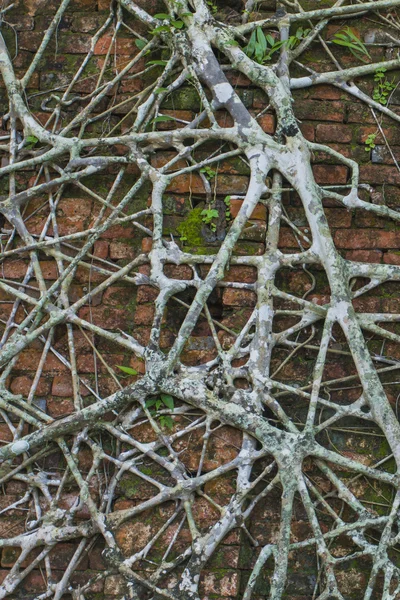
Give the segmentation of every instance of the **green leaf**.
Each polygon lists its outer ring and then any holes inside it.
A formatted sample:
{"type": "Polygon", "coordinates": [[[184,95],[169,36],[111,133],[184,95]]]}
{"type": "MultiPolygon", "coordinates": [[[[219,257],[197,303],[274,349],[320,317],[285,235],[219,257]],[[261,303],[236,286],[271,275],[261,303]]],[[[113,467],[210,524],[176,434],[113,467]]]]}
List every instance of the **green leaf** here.
{"type": "Polygon", "coordinates": [[[125,373],[129,375],[136,375],[139,373],[134,369],[129,367],[121,366],[117,365],[118,368],[125,373]]]}
{"type": "Polygon", "coordinates": [[[257,42],[259,46],[260,50],[263,54],[265,52],[267,48],[267,44],[266,37],[260,27],[259,26],[256,30],[257,34],[257,42]]]}
{"type": "Polygon", "coordinates": [[[162,87],[160,87],[154,90],[154,92],[155,94],[159,94],[165,92],[169,91],[167,90],[169,89],[162,87]]]}
{"type": "Polygon", "coordinates": [[[170,416],[166,415],[161,415],[160,418],[160,424],[162,427],[166,427],[169,429],[173,429],[174,425],[174,421],[173,420],[170,416]]]}
{"type": "Polygon", "coordinates": [[[170,31],[170,27],[167,25],[163,25],[158,27],[151,31],[152,34],[155,34],[163,32],[168,32],[170,31]]]}
{"type": "Polygon", "coordinates": [[[167,65],[167,61],[161,60],[154,60],[147,62],[147,65],[154,65],[165,66],[167,65]]]}
{"type": "Polygon", "coordinates": [[[235,40],[230,40],[225,43],[226,46],[235,46],[235,47],[239,46],[238,42],[235,40]]]}
{"type": "Polygon", "coordinates": [[[251,57],[254,53],[255,52],[256,38],[256,33],[254,30],[251,35],[248,43],[245,49],[246,54],[251,57]]]}
{"type": "Polygon", "coordinates": [[[143,40],[139,39],[136,39],[135,41],[135,45],[141,50],[147,45],[147,42],[143,40]]]}
{"type": "Polygon", "coordinates": [[[158,13],[154,15],[155,18],[161,20],[165,20],[170,18],[170,15],[165,13],[158,13]]]}
{"type": "Polygon", "coordinates": [[[184,17],[192,17],[193,15],[193,13],[189,12],[184,12],[186,13],[182,13],[181,16],[184,17]]]}
{"type": "Polygon", "coordinates": [[[265,36],[266,40],[268,44],[268,45],[272,47],[275,43],[275,39],[269,34],[265,36]]]}
{"type": "Polygon", "coordinates": [[[174,27],[178,29],[182,29],[184,26],[184,25],[183,21],[179,20],[175,20],[171,21],[171,23],[174,27]]]}
{"type": "Polygon", "coordinates": [[[172,396],[167,394],[161,394],[161,398],[165,406],[171,410],[174,410],[174,400],[172,396]]]}
{"type": "Polygon", "coordinates": [[[35,144],[39,141],[37,137],[32,135],[25,137],[25,141],[30,144],[35,144]]]}
{"type": "Polygon", "coordinates": [[[177,120],[173,117],[168,116],[164,115],[162,116],[160,115],[152,120],[151,123],[155,123],[169,121],[174,121],[177,120]]]}
{"type": "Polygon", "coordinates": [[[157,400],[155,398],[153,399],[146,400],[145,404],[146,408],[149,408],[155,405],[157,400]]]}

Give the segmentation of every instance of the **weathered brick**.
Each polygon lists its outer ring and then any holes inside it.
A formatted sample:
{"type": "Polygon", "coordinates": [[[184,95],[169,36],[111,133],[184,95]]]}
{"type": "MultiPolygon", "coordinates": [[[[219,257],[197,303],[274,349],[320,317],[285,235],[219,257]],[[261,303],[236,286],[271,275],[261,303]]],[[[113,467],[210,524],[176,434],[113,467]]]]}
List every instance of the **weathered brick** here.
{"type": "MultiPolygon", "coordinates": [[[[266,207],[261,204],[257,204],[250,217],[251,219],[255,219],[266,220],[266,207]]],[[[244,201],[235,199],[230,199],[230,210],[232,217],[236,217],[244,201]]]]}
{"type": "Polygon", "coordinates": [[[359,249],[374,249],[397,248],[400,244],[400,232],[394,231],[381,231],[373,229],[371,230],[366,229],[358,231],[346,229],[347,230],[336,230],[334,237],[334,241],[338,248],[359,249]]]}
{"type": "Polygon", "coordinates": [[[227,306],[255,306],[257,299],[256,294],[250,290],[246,290],[231,288],[226,288],[223,293],[223,304],[227,306]]]}
{"type": "MultiPolygon", "coordinates": [[[[21,376],[13,379],[10,386],[12,393],[17,394],[21,394],[26,397],[29,393],[34,379],[27,376],[21,376]]],[[[50,390],[50,380],[47,380],[42,377],[39,380],[38,385],[36,389],[36,395],[47,395],[50,390]]]]}
{"type": "Polygon", "coordinates": [[[345,258],[354,261],[361,262],[380,263],[382,259],[382,256],[386,256],[381,251],[377,250],[352,250],[345,253],[345,258]]]}
{"type": "Polygon", "coordinates": [[[348,171],[347,167],[339,165],[315,165],[312,167],[315,179],[318,184],[331,184],[329,185],[338,184],[346,184],[348,176],[348,171]]]}
{"type": "Polygon", "coordinates": [[[232,596],[236,596],[239,591],[239,575],[237,571],[224,571],[220,572],[211,572],[204,574],[201,580],[200,588],[204,594],[217,594],[223,597],[232,596]]]}
{"type": "Polygon", "coordinates": [[[352,130],[351,126],[338,124],[318,124],[316,128],[316,142],[333,142],[346,143],[351,142],[352,138],[352,130]]]}
{"type": "Polygon", "coordinates": [[[372,185],[375,184],[379,184],[400,185],[400,174],[397,170],[389,166],[377,165],[362,165],[360,168],[360,182],[367,182],[372,185]]]}
{"type": "Polygon", "coordinates": [[[388,252],[384,254],[383,253],[383,257],[384,263],[396,265],[400,265],[400,252],[388,252]]]}
{"type": "MultiPolygon", "coordinates": [[[[71,376],[65,375],[56,375],[54,378],[51,390],[52,395],[58,397],[73,397],[73,389],[71,376]]],[[[91,393],[87,389],[82,383],[79,388],[79,392],[82,396],[86,396],[91,393]]]]}
{"type": "Polygon", "coordinates": [[[337,102],[330,102],[307,100],[297,100],[294,105],[294,110],[296,115],[300,120],[323,121],[343,122],[345,111],[343,103],[337,102]]]}

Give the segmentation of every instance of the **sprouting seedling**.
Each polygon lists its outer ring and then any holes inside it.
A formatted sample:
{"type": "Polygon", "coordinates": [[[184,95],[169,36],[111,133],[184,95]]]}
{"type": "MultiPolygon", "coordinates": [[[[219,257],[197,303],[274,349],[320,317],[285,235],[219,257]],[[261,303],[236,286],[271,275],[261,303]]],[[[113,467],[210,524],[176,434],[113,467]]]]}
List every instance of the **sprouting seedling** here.
{"type": "Polygon", "coordinates": [[[208,179],[213,179],[211,178],[215,177],[216,173],[212,168],[208,166],[203,166],[205,167],[200,168],[200,173],[203,173],[206,177],[208,179]]]}
{"type": "Polygon", "coordinates": [[[172,411],[175,409],[174,400],[172,396],[168,394],[159,394],[161,396],[153,398],[149,398],[145,403],[146,408],[152,410],[149,410],[151,416],[158,416],[161,427],[166,427],[172,429],[174,425],[173,419],[168,415],[157,415],[157,412],[164,408],[166,408],[172,411]]]}
{"type": "Polygon", "coordinates": [[[364,62],[368,62],[371,57],[367,49],[363,43],[353,31],[349,27],[345,27],[345,28],[336,33],[332,40],[333,43],[343,46],[349,49],[352,54],[358,59],[364,62]]]}
{"type": "Polygon", "coordinates": [[[158,13],[153,16],[163,22],[163,24],[158,26],[150,32],[154,35],[164,32],[170,32],[176,29],[182,29],[184,26],[184,22],[179,19],[173,19],[170,14],[164,13],[158,13]]]}
{"type": "Polygon", "coordinates": [[[212,0],[206,0],[206,3],[210,10],[212,14],[216,14],[218,10],[218,8],[214,1],[212,0]]]}
{"type": "Polygon", "coordinates": [[[225,214],[226,219],[229,220],[231,219],[231,195],[230,197],[229,195],[224,198],[224,203],[226,207],[225,214]]]}
{"type": "Polygon", "coordinates": [[[387,105],[389,94],[394,90],[396,86],[393,79],[391,82],[387,78],[385,74],[387,69],[383,67],[379,67],[375,72],[374,76],[374,80],[376,84],[374,88],[372,96],[374,100],[378,102],[382,105],[387,105]]]}
{"type": "Polygon", "coordinates": [[[217,227],[214,221],[214,219],[218,218],[219,214],[217,210],[212,208],[209,208],[205,209],[201,212],[202,220],[205,224],[209,225],[209,226],[212,231],[216,231],[217,227]]]}
{"type": "Polygon", "coordinates": [[[368,135],[365,141],[365,151],[369,152],[370,151],[376,146],[375,141],[377,134],[375,133],[373,133],[368,135]]]}
{"type": "Polygon", "coordinates": [[[37,137],[33,135],[30,135],[25,138],[25,146],[27,149],[31,149],[35,147],[35,146],[38,142],[39,141],[37,137]]]}

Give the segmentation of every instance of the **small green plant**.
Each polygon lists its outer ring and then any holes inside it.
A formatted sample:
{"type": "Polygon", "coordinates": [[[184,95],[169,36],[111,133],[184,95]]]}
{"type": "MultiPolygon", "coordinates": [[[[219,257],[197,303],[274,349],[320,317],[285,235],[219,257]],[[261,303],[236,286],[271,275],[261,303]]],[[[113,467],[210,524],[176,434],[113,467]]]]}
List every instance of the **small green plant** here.
{"type": "Polygon", "coordinates": [[[343,46],[349,49],[352,54],[358,59],[364,62],[368,62],[371,57],[367,49],[361,40],[357,36],[349,27],[345,27],[345,28],[336,33],[335,34],[332,40],[333,43],[339,45],[343,46]]]}
{"type": "Polygon", "coordinates": [[[163,24],[153,29],[151,32],[153,35],[164,32],[170,32],[176,29],[182,29],[184,26],[184,22],[179,19],[173,19],[170,14],[164,13],[158,13],[153,16],[158,19],[164,22],[163,24]]]}
{"type": "Polygon", "coordinates": [[[269,34],[264,34],[263,30],[258,26],[252,33],[248,43],[245,47],[244,50],[246,54],[260,64],[263,64],[271,60],[273,54],[279,50],[285,43],[285,41],[277,41],[269,34]]]}
{"type": "Polygon", "coordinates": [[[163,408],[167,408],[172,411],[175,409],[174,400],[172,396],[168,394],[161,394],[160,397],[152,398],[146,400],[145,405],[147,409],[151,409],[149,411],[152,416],[158,416],[159,422],[162,427],[167,427],[168,429],[172,429],[174,425],[173,419],[168,415],[157,415],[158,411],[163,408]]]}
{"type": "Polygon", "coordinates": [[[293,49],[300,44],[301,40],[302,40],[307,37],[311,30],[310,28],[306,29],[302,28],[304,27],[299,27],[296,31],[294,35],[290,36],[287,41],[286,44],[289,50],[293,49]]]}
{"type": "Polygon", "coordinates": [[[32,135],[30,135],[25,138],[25,147],[28,149],[34,148],[38,141],[39,141],[37,137],[32,135]]]}
{"type": "Polygon", "coordinates": [[[231,203],[230,205],[231,199],[231,195],[230,197],[229,195],[224,198],[224,202],[226,207],[225,214],[226,219],[228,222],[231,218],[231,203]]]}
{"type": "Polygon", "coordinates": [[[206,177],[209,180],[216,176],[216,171],[215,171],[211,168],[209,166],[205,166],[201,168],[200,169],[200,173],[203,173],[206,177]]]}
{"type": "Polygon", "coordinates": [[[205,224],[209,225],[210,229],[215,232],[217,227],[215,221],[214,223],[214,219],[218,218],[219,214],[217,210],[212,208],[208,208],[203,210],[202,210],[201,214],[202,218],[202,220],[205,224]]]}
{"type": "Polygon", "coordinates": [[[216,14],[218,10],[218,7],[213,0],[206,0],[206,3],[209,8],[211,13],[214,14],[216,14]]]}
{"type": "Polygon", "coordinates": [[[376,101],[385,106],[387,103],[389,94],[394,90],[396,86],[393,79],[391,82],[387,78],[385,74],[386,72],[386,68],[382,67],[376,70],[374,76],[374,81],[376,82],[376,86],[374,88],[372,97],[376,101]]]}
{"type": "Polygon", "coordinates": [[[375,133],[368,135],[365,141],[365,151],[370,152],[376,146],[375,141],[377,134],[375,133]]]}

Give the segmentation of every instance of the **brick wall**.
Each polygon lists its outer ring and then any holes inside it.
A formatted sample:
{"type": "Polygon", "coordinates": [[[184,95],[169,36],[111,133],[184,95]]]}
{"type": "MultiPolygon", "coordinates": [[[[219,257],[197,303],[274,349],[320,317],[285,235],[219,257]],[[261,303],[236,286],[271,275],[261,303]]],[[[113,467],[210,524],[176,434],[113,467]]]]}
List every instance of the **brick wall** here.
{"type": "MultiPolygon", "coordinates": [[[[374,186],[374,201],[396,209],[400,208],[400,175],[380,133],[373,152],[365,151],[365,139],[378,128],[369,109],[335,87],[321,86],[294,93],[296,114],[306,139],[327,145],[360,163],[361,181],[374,186]]],[[[29,103],[39,122],[46,123],[47,114],[42,103],[45,94],[67,84],[71,74],[90,47],[91,36],[107,16],[109,0],[74,0],[58,26],[57,43],[51,43],[28,89],[29,103]]],[[[340,207],[335,201],[325,200],[326,212],[336,244],[346,259],[400,265],[400,230],[394,223],[362,211],[356,213],[340,207]]],[[[126,282],[113,285],[80,309],[79,315],[107,329],[132,332],[141,343],[148,342],[156,294],[154,288],[144,285],[138,289],[126,282]]],[[[215,254],[219,243],[206,236],[197,213],[205,204],[205,189],[199,175],[175,178],[165,197],[165,236],[174,235],[189,250],[215,254]]],[[[76,330],[77,366],[81,381],[81,394],[88,404],[95,398],[86,385],[104,397],[119,387],[109,370],[123,364],[143,373],[143,363],[110,342],[76,330]]],[[[240,528],[228,536],[208,566],[201,588],[204,598],[227,600],[240,597],[257,552],[240,528]]],[[[93,269],[79,268],[70,292],[72,302],[103,278],[94,266],[121,265],[151,247],[151,239],[131,224],[112,227],[93,245],[93,269]]],[[[72,384],[68,365],[60,357],[68,357],[67,331],[61,326],[56,332],[36,393],[36,400],[54,418],[66,416],[74,411],[72,384]]],[[[6,16],[12,27],[5,27],[6,42],[14,49],[14,29],[18,34],[18,52],[13,64],[18,74],[26,69],[58,4],[56,0],[21,0],[6,16]]],[[[248,289],[222,288],[212,294],[211,313],[225,327],[218,335],[224,348],[232,342],[229,332],[244,323],[256,301],[250,284],[248,289]]],[[[76,187],[68,186],[57,209],[60,236],[90,228],[102,207],[93,196],[76,187]]],[[[304,550],[291,556],[291,571],[285,597],[300,600],[311,599],[316,581],[315,555],[304,550]]],[[[118,528],[117,539],[124,553],[149,540],[165,517],[160,508],[154,515],[148,512],[118,528]]],[[[38,341],[21,353],[7,381],[11,392],[28,396],[44,346],[38,341]]],[[[131,121],[129,95],[145,88],[145,79],[129,79],[108,93],[97,112],[116,106],[107,117],[110,129],[124,116],[127,127],[131,121]]],[[[212,182],[219,197],[243,195],[248,185],[248,167],[236,158],[218,165],[218,177],[212,182]]],[[[207,471],[234,458],[240,446],[241,433],[225,426],[213,433],[203,467],[207,471]]],[[[345,455],[357,457],[370,465],[378,452],[386,452],[379,437],[336,432],[334,442],[345,455]]],[[[289,190],[284,197],[285,210],[299,230],[296,236],[288,226],[281,229],[280,246],[285,253],[298,249],[298,239],[307,248],[307,223],[298,198],[289,190]]],[[[258,205],[234,251],[238,255],[260,255],[264,249],[266,208],[258,205]]],[[[248,531],[256,541],[266,543],[277,534],[279,498],[258,505],[248,531]]],[[[183,359],[188,364],[197,365],[215,356],[210,331],[205,321],[199,323],[189,341],[183,359]]],[[[316,182],[326,185],[346,185],[349,177],[348,167],[321,153],[315,153],[313,159],[316,182]]],[[[364,312],[398,312],[398,291],[389,282],[377,292],[373,290],[355,302],[364,312]]],[[[189,122],[200,108],[193,88],[184,88],[168,100],[164,113],[189,122]]],[[[124,476],[119,483],[115,508],[127,508],[150,496],[152,492],[134,476],[124,476]]],[[[306,351],[286,364],[280,376],[283,381],[307,386],[312,368],[311,355],[306,351]]],[[[26,521],[33,518],[33,506],[0,513],[0,537],[9,537],[24,531],[26,521]]],[[[83,95],[94,90],[96,72],[102,68],[111,42],[110,34],[103,35],[96,44],[91,64],[92,74],[78,84],[76,91],[83,95]]],[[[85,583],[91,575],[105,570],[101,544],[95,544],[83,557],[72,581],[85,583]]],[[[266,98],[242,76],[229,76],[252,115],[265,108],[266,98]]],[[[358,598],[366,582],[365,565],[357,561],[343,570],[342,583],[348,598],[358,598]]],[[[186,308],[172,301],[162,324],[161,348],[166,349],[171,346],[186,308]]],[[[125,592],[120,576],[111,575],[94,583],[87,598],[121,598],[125,592]]],[[[46,574],[42,563],[31,571],[14,597],[33,598],[46,590],[46,574]]],[[[26,205],[26,224],[31,234],[39,235],[49,212],[40,196],[26,205]]],[[[279,283],[281,289],[302,295],[310,289],[309,279],[301,268],[281,273],[279,283]]],[[[60,544],[49,555],[54,578],[61,578],[76,547],[73,542],[60,544]]],[[[196,470],[202,446],[200,435],[180,443],[181,458],[190,470],[196,470]]],[[[234,489],[231,476],[224,476],[206,485],[206,493],[222,506],[234,489]]],[[[2,265],[4,279],[22,282],[28,262],[17,255],[6,259],[2,265]]],[[[23,480],[5,481],[0,502],[0,509],[19,499],[27,487],[23,480]]],[[[354,374],[352,362],[339,354],[327,364],[329,380],[354,374]]],[[[116,64],[123,65],[135,50],[132,36],[126,28],[119,37],[115,55],[116,64]]],[[[215,522],[218,512],[200,497],[193,509],[201,529],[215,522]]],[[[397,124],[383,117],[382,128],[396,160],[400,160],[400,140],[397,124]]],[[[85,179],[84,185],[104,197],[116,172],[111,169],[99,177],[85,179]]],[[[316,287],[306,298],[321,304],[330,294],[324,274],[315,268],[316,287]]],[[[252,284],[255,280],[254,268],[233,265],[224,279],[252,284]]],[[[297,508],[293,531],[297,542],[309,533],[305,509],[297,508]]],[[[56,262],[43,254],[39,256],[43,275],[48,285],[57,278],[56,262]]],[[[15,560],[16,550],[2,549],[0,577],[4,577],[15,560]]],[[[49,471],[63,473],[60,456],[54,452],[40,462],[49,471]]],[[[4,324],[13,308],[8,295],[0,291],[0,317],[4,324]]],[[[326,60],[322,51],[313,48],[304,59],[319,70],[326,60]]],[[[60,505],[70,508],[78,495],[72,484],[63,491],[60,505]]],[[[168,274],[184,279],[193,277],[187,266],[167,265],[168,274]]],[[[145,209],[148,204],[148,189],[130,203],[129,212],[145,209]]],[[[36,174],[32,171],[17,176],[17,187],[21,190],[35,182],[36,174]]],[[[259,120],[265,132],[274,133],[274,115],[267,112],[259,120]]],[[[4,420],[0,424],[0,443],[12,441],[12,430],[4,420]]],[[[140,442],[151,439],[152,429],[143,424],[135,433],[140,442]]],[[[128,167],[120,194],[135,180],[136,168],[128,167]]],[[[142,0],[143,7],[156,12],[164,8],[155,0],[142,0]]],[[[341,49],[337,50],[343,65],[354,64],[354,58],[341,49]]],[[[158,166],[168,161],[168,152],[153,155],[153,164],[158,166]]],[[[387,357],[399,359],[400,353],[393,343],[385,348],[387,357]]],[[[394,383],[387,393],[395,406],[400,387],[394,383]]],[[[266,597],[268,587],[265,579],[258,587],[256,600],[266,597]]],[[[82,452],[79,458],[81,468],[89,470],[92,460],[82,452]]],[[[368,20],[355,23],[361,36],[372,26],[368,20]]],[[[395,92],[391,108],[400,115],[400,93],[395,92]]],[[[242,201],[234,198],[229,205],[234,218],[242,201]]],[[[373,47],[374,60],[385,57],[385,48],[373,47]]],[[[90,516],[84,504],[77,515],[83,523],[90,516]]],[[[93,134],[98,134],[105,123],[95,121],[92,125],[93,134]]],[[[217,120],[229,127],[229,116],[221,112],[217,120]]],[[[5,87],[0,88],[0,102],[6,111],[5,87]]],[[[362,84],[368,92],[374,87],[371,76],[362,84]]],[[[76,107],[65,108],[66,121],[73,116],[76,107]]],[[[277,351],[272,364],[277,366],[283,358],[277,351]]],[[[157,124],[160,130],[171,128],[171,122],[157,124]]],[[[24,317],[21,306],[15,317],[17,323],[24,317]]],[[[263,5],[263,11],[273,10],[273,1],[263,5]]],[[[339,351],[346,347],[339,335],[337,342],[339,351]]],[[[5,238],[10,225],[3,223],[5,238]]],[[[136,378],[121,378],[123,384],[136,378]]],[[[353,395],[353,390],[335,392],[353,395]]],[[[147,265],[138,269],[146,275],[147,265]]],[[[91,493],[97,494],[95,481],[91,493]]]]}

